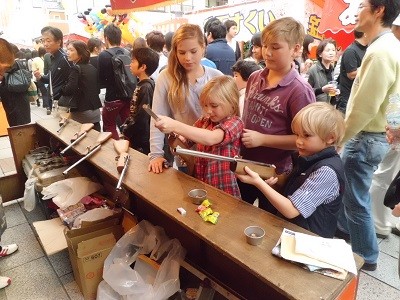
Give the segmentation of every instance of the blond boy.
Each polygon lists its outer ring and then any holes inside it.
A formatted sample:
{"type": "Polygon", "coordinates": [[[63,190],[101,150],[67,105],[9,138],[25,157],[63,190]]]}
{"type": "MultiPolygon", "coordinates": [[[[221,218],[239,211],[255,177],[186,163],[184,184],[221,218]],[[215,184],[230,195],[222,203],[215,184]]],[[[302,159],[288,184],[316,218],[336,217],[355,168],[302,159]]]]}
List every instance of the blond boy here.
{"type": "Polygon", "coordinates": [[[277,182],[277,178],[269,179],[265,182],[254,172],[247,167],[245,169],[248,175],[236,175],[240,180],[246,183],[251,184],[261,191],[270,202],[285,218],[289,219],[294,223],[323,237],[332,238],[336,230],[337,218],[342,196],[344,191],[345,181],[343,164],[335,148],[344,136],[344,119],[341,113],[328,103],[317,102],[309,105],[300,110],[293,120],[291,126],[296,138],[296,145],[298,152],[294,159],[294,167],[281,194],[269,186],[277,182]]]}

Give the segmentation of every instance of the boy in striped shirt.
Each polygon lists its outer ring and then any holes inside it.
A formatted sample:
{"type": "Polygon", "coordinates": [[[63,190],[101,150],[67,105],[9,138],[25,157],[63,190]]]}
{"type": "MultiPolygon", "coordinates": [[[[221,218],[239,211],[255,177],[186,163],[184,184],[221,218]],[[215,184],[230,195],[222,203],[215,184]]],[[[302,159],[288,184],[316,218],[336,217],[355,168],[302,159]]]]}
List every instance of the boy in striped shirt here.
{"type": "Polygon", "coordinates": [[[296,146],[298,151],[293,160],[294,167],[281,194],[269,186],[277,183],[277,178],[271,178],[265,181],[249,168],[245,166],[246,175],[236,175],[240,180],[246,183],[251,184],[258,188],[278,211],[282,215],[294,223],[323,237],[332,238],[335,233],[338,213],[345,185],[344,168],[335,146],[339,144],[344,135],[344,116],[329,103],[317,102],[308,105],[299,111],[294,118],[291,125],[293,131],[296,136],[296,146]]]}

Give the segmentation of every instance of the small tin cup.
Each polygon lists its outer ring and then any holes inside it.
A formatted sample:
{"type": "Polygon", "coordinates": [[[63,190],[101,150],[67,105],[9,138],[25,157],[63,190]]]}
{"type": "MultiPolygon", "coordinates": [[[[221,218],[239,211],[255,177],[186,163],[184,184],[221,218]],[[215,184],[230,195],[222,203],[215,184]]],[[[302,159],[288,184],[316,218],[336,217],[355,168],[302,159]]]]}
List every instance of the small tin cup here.
{"type": "Polygon", "coordinates": [[[260,245],[265,235],[265,230],[258,226],[248,226],[244,231],[246,238],[247,243],[251,245],[260,245]]]}
{"type": "Polygon", "coordinates": [[[188,194],[188,195],[191,199],[193,204],[200,205],[206,198],[207,200],[207,191],[203,189],[192,189],[188,194]]]}

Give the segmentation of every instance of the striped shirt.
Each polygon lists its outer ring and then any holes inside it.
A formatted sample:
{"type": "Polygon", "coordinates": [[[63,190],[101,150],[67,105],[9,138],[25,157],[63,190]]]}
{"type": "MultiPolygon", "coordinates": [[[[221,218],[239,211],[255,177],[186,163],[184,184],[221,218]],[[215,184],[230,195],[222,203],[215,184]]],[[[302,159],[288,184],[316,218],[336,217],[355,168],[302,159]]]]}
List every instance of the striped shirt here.
{"type": "Polygon", "coordinates": [[[327,166],[323,166],[310,174],[301,187],[296,190],[293,194],[288,196],[288,197],[296,208],[304,218],[310,217],[315,211],[318,206],[332,202],[339,194],[339,182],[336,174],[334,170],[327,166]]]}

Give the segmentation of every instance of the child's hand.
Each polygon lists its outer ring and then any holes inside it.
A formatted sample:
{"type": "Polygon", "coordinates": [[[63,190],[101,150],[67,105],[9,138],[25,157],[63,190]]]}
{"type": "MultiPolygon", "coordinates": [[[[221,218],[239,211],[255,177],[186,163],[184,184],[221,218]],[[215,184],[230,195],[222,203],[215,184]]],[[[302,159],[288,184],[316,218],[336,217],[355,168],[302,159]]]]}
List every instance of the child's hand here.
{"type": "Polygon", "coordinates": [[[262,142],[262,134],[256,131],[251,130],[247,129],[244,129],[242,135],[242,140],[241,138],[243,145],[247,148],[252,148],[257,147],[262,145],[261,140],[262,142]]]}
{"type": "Polygon", "coordinates": [[[271,177],[265,180],[265,182],[269,185],[271,186],[277,183],[278,181],[278,177],[271,177]]]}
{"type": "Polygon", "coordinates": [[[251,170],[249,167],[245,166],[243,170],[247,173],[245,174],[236,174],[237,178],[243,182],[248,184],[255,185],[256,185],[263,181],[259,175],[259,174],[251,170]]]}
{"type": "Polygon", "coordinates": [[[392,211],[392,215],[396,217],[400,217],[400,203],[396,205],[392,211]]]}
{"type": "Polygon", "coordinates": [[[173,119],[169,117],[165,116],[159,116],[159,118],[156,122],[155,120],[155,127],[159,129],[161,132],[166,133],[170,133],[174,131],[174,125],[176,121],[173,119]]]}

